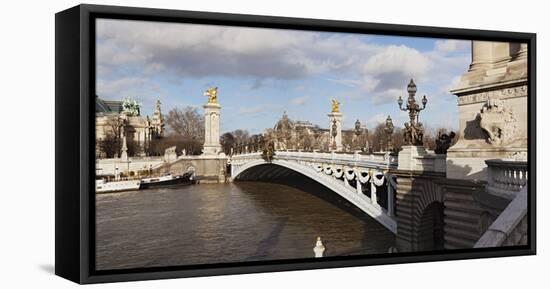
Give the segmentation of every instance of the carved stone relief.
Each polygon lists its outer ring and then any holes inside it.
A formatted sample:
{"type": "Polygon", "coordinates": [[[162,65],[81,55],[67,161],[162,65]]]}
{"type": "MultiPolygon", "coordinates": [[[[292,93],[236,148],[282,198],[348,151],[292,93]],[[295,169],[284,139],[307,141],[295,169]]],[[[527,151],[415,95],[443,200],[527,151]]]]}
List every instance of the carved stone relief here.
{"type": "Polygon", "coordinates": [[[482,129],[488,136],[487,140],[490,144],[497,145],[502,145],[512,141],[517,128],[517,122],[511,109],[505,107],[505,102],[501,99],[488,99],[486,104],[483,107],[479,115],[480,119],[480,126],[482,129]]]}

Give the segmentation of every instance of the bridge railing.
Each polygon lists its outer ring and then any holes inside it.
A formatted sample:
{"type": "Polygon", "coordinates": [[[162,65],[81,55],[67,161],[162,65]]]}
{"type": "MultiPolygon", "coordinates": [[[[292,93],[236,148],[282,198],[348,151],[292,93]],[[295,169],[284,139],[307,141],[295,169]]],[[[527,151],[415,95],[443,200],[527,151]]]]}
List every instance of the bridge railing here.
{"type": "Polygon", "coordinates": [[[526,186],[528,179],[528,168],[527,161],[519,160],[492,159],[485,161],[488,167],[488,178],[487,191],[490,193],[512,199],[526,186]]]}
{"type": "Polygon", "coordinates": [[[275,151],[275,158],[282,158],[300,161],[311,161],[324,163],[329,162],[338,165],[360,166],[364,167],[385,169],[388,168],[397,168],[397,156],[388,153],[384,153],[362,154],[357,152],[353,153],[325,152],[304,152],[282,151],[275,151]]]}

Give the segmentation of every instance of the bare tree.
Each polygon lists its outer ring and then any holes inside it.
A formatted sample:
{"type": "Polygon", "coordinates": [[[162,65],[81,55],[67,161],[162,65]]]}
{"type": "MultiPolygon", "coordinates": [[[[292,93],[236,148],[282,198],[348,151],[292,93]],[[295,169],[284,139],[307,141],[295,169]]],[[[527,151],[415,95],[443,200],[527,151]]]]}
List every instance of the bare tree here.
{"type": "Polygon", "coordinates": [[[244,143],[248,141],[250,137],[249,132],[246,130],[238,129],[230,133],[233,135],[233,136],[236,143],[244,143]]]}
{"type": "Polygon", "coordinates": [[[220,142],[224,151],[224,152],[226,155],[230,155],[232,152],[232,148],[234,148],[235,143],[235,139],[232,133],[228,132],[226,133],[224,133],[220,138],[220,142]]]}
{"type": "Polygon", "coordinates": [[[384,129],[385,129],[385,124],[383,123],[378,123],[369,135],[369,142],[374,152],[385,151],[387,148],[387,135],[384,129]]]}
{"type": "Polygon", "coordinates": [[[345,151],[349,151],[354,149],[354,142],[355,136],[353,132],[351,131],[346,131],[348,132],[341,131],[342,135],[342,144],[344,148],[345,151]]]}
{"type": "Polygon", "coordinates": [[[116,156],[119,152],[120,148],[118,138],[111,132],[107,132],[102,139],[98,140],[98,143],[100,150],[104,155],[103,157],[110,158],[112,158],[116,156]]]}
{"type": "Polygon", "coordinates": [[[306,129],[301,129],[298,133],[297,148],[306,151],[312,151],[315,143],[315,139],[313,135],[309,133],[306,129]]]}
{"type": "Polygon", "coordinates": [[[182,108],[174,108],[167,113],[166,122],[171,130],[171,133],[181,138],[180,139],[176,147],[180,146],[182,150],[185,149],[188,154],[201,154],[204,141],[204,119],[203,115],[199,113],[197,109],[189,106],[182,108]]]}
{"type": "Polygon", "coordinates": [[[100,150],[104,153],[106,157],[110,158],[120,156],[121,151],[121,143],[122,131],[124,128],[124,119],[117,117],[108,118],[104,127],[104,136],[99,142],[100,150]]]}
{"type": "Polygon", "coordinates": [[[400,151],[404,143],[403,134],[403,132],[401,128],[399,127],[395,127],[394,130],[392,137],[392,144],[394,151],[400,151]]]}

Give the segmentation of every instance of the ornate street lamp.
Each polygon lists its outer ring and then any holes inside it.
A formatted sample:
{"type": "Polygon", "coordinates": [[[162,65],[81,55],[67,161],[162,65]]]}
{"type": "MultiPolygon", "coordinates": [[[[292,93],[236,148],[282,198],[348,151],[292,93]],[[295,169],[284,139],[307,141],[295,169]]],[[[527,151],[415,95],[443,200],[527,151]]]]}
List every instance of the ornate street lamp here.
{"type": "Polygon", "coordinates": [[[398,99],[398,103],[400,110],[409,112],[410,123],[405,123],[404,140],[405,144],[421,146],[423,143],[422,139],[423,135],[423,128],[422,123],[418,122],[419,116],[419,112],[425,109],[427,103],[427,99],[425,95],[423,96],[422,101],[422,107],[416,102],[415,95],[417,91],[417,87],[412,78],[407,86],[407,90],[409,95],[406,106],[403,108],[403,100],[400,95],[398,99]]]}
{"type": "Polygon", "coordinates": [[[394,130],[394,126],[391,118],[389,114],[384,125],[386,125],[384,129],[386,133],[387,137],[387,149],[388,151],[392,151],[393,149],[392,137],[394,130]]]}
{"type": "Polygon", "coordinates": [[[361,148],[359,141],[359,138],[362,132],[361,129],[361,124],[359,120],[358,119],[355,123],[355,127],[354,131],[355,137],[356,135],[355,142],[356,143],[355,145],[357,150],[360,150],[361,148]]]}
{"type": "Polygon", "coordinates": [[[333,146],[333,150],[335,150],[337,149],[336,142],[336,137],[338,132],[337,131],[337,124],[336,120],[333,120],[332,129],[332,133],[333,143],[332,148],[333,146]]]}

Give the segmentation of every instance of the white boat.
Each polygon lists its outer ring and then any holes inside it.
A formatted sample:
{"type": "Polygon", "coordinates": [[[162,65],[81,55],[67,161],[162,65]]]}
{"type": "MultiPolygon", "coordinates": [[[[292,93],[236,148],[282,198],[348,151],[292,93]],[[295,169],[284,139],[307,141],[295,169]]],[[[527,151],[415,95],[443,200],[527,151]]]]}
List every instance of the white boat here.
{"type": "Polygon", "coordinates": [[[96,180],[96,193],[102,193],[113,192],[133,190],[137,190],[140,188],[141,182],[140,180],[115,181],[113,182],[106,182],[102,179],[100,180],[96,180]]]}

